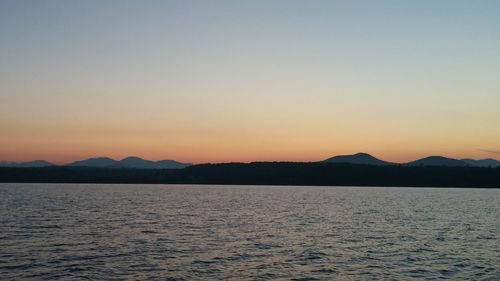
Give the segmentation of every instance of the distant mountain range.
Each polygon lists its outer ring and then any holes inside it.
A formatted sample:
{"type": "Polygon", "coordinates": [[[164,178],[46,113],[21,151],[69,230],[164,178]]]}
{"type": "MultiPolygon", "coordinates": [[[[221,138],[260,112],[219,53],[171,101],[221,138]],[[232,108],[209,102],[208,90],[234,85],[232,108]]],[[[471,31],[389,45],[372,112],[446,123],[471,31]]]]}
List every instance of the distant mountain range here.
{"type": "Polygon", "coordinates": [[[187,163],[182,163],[172,160],[167,160],[153,161],[147,160],[137,157],[128,157],[118,161],[110,158],[104,157],[98,158],[91,158],[85,160],[77,161],[67,164],[69,166],[96,167],[123,168],[153,169],[179,169],[187,167],[191,165],[187,163]]]}
{"type": "MultiPolygon", "coordinates": [[[[192,164],[178,162],[173,160],[167,160],[153,161],[147,160],[137,157],[128,157],[118,161],[107,157],[100,157],[96,158],[90,158],[85,160],[81,160],[59,166],[71,166],[88,167],[111,168],[125,168],[148,169],[181,169],[189,166],[192,164]]],[[[37,161],[23,162],[12,162],[0,161],[0,167],[39,167],[58,166],[58,165],[42,160],[35,160],[37,161]]]]}
{"type": "MultiPolygon", "coordinates": [[[[322,163],[343,163],[380,166],[385,165],[429,166],[463,167],[467,166],[478,167],[500,167],[500,161],[493,159],[483,159],[479,160],[469,159],[464,159],[460,160],[441,156],[431,156],[406,163],[394,163],[382,160],[366,153],[359,153],[352,155],[343,155],[335,156],[319,162],[322,163]]],[[[193,165],[188,163],[183,163],[172,160],[151,161],[136,157],[127,157],[121,160],[116,160],[106,157],[100,157],[77,161],[60,166],[96,167],[97,168],[125,168],[148,169],[181,169],[193,165]]],[[[0,167],[41,167],[56,166],[58,165],[42,160],[25,162],[10,162],[0,161],[0,167]]]]}
{"type": "Polygon", "coordinates": [[[0,167],[41,167],[54,166],[55,164],[48,162],[44,160],[33,160],[35,161],[21,162],[16,162],[0,161],[0,167]]]}
{"type": "Polygon", "coordinates": [[[489,159],[476,160],[472,159],[464,159],[460,160],[462,161],[469,164],[473,166],[484,167],[499,167],[500,165],[500,161],[493,159],[489,158],[489,159]]]}
{"type": "Polygon", "coordinates": [[[327,163],[346,163],[353,164],[376,165],[397,165],[420,166],[436,166],[459,167],[471,166],[476,167],[500,167],[500,161],[493,159],[484,159],[480,160],[468,159],[464,159],[460,160],[441,156],[431,156],[427,157],[417,160],[406,163],[394,163],[381,160],[369,154],[365,153],[358,153],[353,155],[343,155],[337,156],[321,161],[327,163]]]}

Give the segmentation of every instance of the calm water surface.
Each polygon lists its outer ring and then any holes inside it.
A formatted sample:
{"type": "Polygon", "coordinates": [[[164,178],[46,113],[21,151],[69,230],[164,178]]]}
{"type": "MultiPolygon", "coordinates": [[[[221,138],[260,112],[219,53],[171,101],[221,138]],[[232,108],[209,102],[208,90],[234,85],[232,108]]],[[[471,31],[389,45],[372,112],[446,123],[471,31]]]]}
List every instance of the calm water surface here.
{"type": "Polygon", "coordinates": [[[402,188],[280,187],[139,185],[19,184],[0,184],[0,280],[298,280],[420,280],[500,280],[500,190],[474,189],[402,188]]]}

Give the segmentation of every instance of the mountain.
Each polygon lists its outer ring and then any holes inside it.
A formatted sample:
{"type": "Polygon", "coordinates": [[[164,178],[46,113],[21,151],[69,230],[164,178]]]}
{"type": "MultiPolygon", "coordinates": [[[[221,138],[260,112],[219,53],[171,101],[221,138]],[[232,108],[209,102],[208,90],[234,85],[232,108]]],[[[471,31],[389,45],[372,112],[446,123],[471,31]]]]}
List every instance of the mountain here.
{"type": "Polygon", "coordinates": [[[159,168],[164,169],[181,169],[192,165],[193,164],[187,163],[182,163],[172,160],[161,160],[156,162],[159,168]]]}
{"type": "Polygon", "coordinates": [[[33,160],[35,161],[21,162],[14,162],[0,161],[0,167],[40,167],[55,166],[55,164],[49,162],[44,160],[33,160]]]}
{"type": "Polygon", "coordinates": [[[72,166],[91,167],[112,167],[117,165],[118,161],[112,159],[107,157],[99,157],[97,158],[91,158],[84,160],[77,161],[67,164],[67,166],[72,166]]]}
{"type": "Polygon", "coordinates": [[[152,169],[156,168],[156,163],[152,161],[141,159],[143,158],[136,157],[130,156],[132,157],[127,157],[121,160],[117,163],[120,167],[143,168],[146,169],[152,169]]]}
{"type": "Polygon", "coordinates": [[[127,157],[119,161],[114,160],[110,158],[105,157],[95,158],[91,158],[86,160],[76,161],[66,165],[70,166],[96,167],[117,168],[125,168],[148,169],[179,169],[184,168],[191,165],[191,164],[182,163],[172,160],[151,161],[136,157],[130,156],[132,157],[127,157]]]}
{"type": "Polygon", "coordinates": [[[182,163],[172,160],[165,160],[155,161],[145,160],[141,158],[137,157],[128,157],[119,161],[119,166],[123,167],[132,168],[155,169],[177,169],[184,168],[191,165],[190,164],[182,163]]]}
{"type": "Polygon", "coordinates": [[[459,160],[440,156],[430,156],[425,158],[424,158],[414,161],[408,163],[405,165],[414,166],[441,166],[458,167],[471,166],[471,165],[464,161],[459,160]]]}
{"type": "Polygon", "coordinates": [[[494,159],[488,158],[490,159],[473,160],[475,159],[462,159],[461,161],[465,162],[471,165],[471,166],[486,167],[491,167],[495,168],[496,167],[500,167],[500,161],[494,159]]]}
{"type": "Polygon", "coordinates": [[[350,155],[341,155],[332,157],[328,159],[322,161],[322,162],[327,163],[347,163],[354,164],[375,165],[391,165],[394,163],[387,162],[376,158],[366,153],[356,153],[358,154],[350,155]]]}

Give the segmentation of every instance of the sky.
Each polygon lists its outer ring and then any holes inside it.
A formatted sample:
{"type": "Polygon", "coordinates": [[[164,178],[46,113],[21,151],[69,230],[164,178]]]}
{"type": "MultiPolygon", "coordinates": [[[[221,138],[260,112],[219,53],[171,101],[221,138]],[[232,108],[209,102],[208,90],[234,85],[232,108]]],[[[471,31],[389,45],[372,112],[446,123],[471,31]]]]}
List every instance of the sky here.
{"type": "Polygon", "coordinates": [[[98,156],[106,156],[118,159],[132,155],[154,160],[169,159],[193,163],[241,161],[317,161],[334,155],[367,152],[385,160],[403,162],[430,155],[441,155],[458,158],[500,158],[500,1],[423,0],[365,1],[275,1],[204,1],[182,0],[176,1],[0,0],[0,160],[20,161],[42,159],[58,163],[98,156]]]}

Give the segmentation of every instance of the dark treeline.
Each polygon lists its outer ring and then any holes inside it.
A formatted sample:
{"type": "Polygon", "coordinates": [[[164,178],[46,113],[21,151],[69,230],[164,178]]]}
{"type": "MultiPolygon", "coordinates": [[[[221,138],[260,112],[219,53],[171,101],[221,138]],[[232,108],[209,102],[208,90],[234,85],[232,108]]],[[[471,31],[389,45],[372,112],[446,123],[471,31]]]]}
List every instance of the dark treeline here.
{"type": "Polygon", "coordinates": [[[50,167],[10,168],[0,167],[0,182],[15,182],[38,183],[163,183],[168,181],[167,176],[174,170],[144,169],[134,169],[126,168],[122,169],[114,168],[75,167],[63,166],[52,166],[50,167]]]}
{"type": "Polygon", "coordinates": [[[331,186],[410,186],[433,187],[493,187],[500,188],[500,168],[458,167],[434,167],[428,166],[416,167],[397,165],[385,166],[321,163],[262,162],[246,164],[240,163],[209,164],[195,165],[187,168],[175,170],[93,168],[77,167],[10,168],[0,168],[0,182],[76,183],[161,183],[184,184],[224,184],[257,185],[308,185],[331,186]]]}

